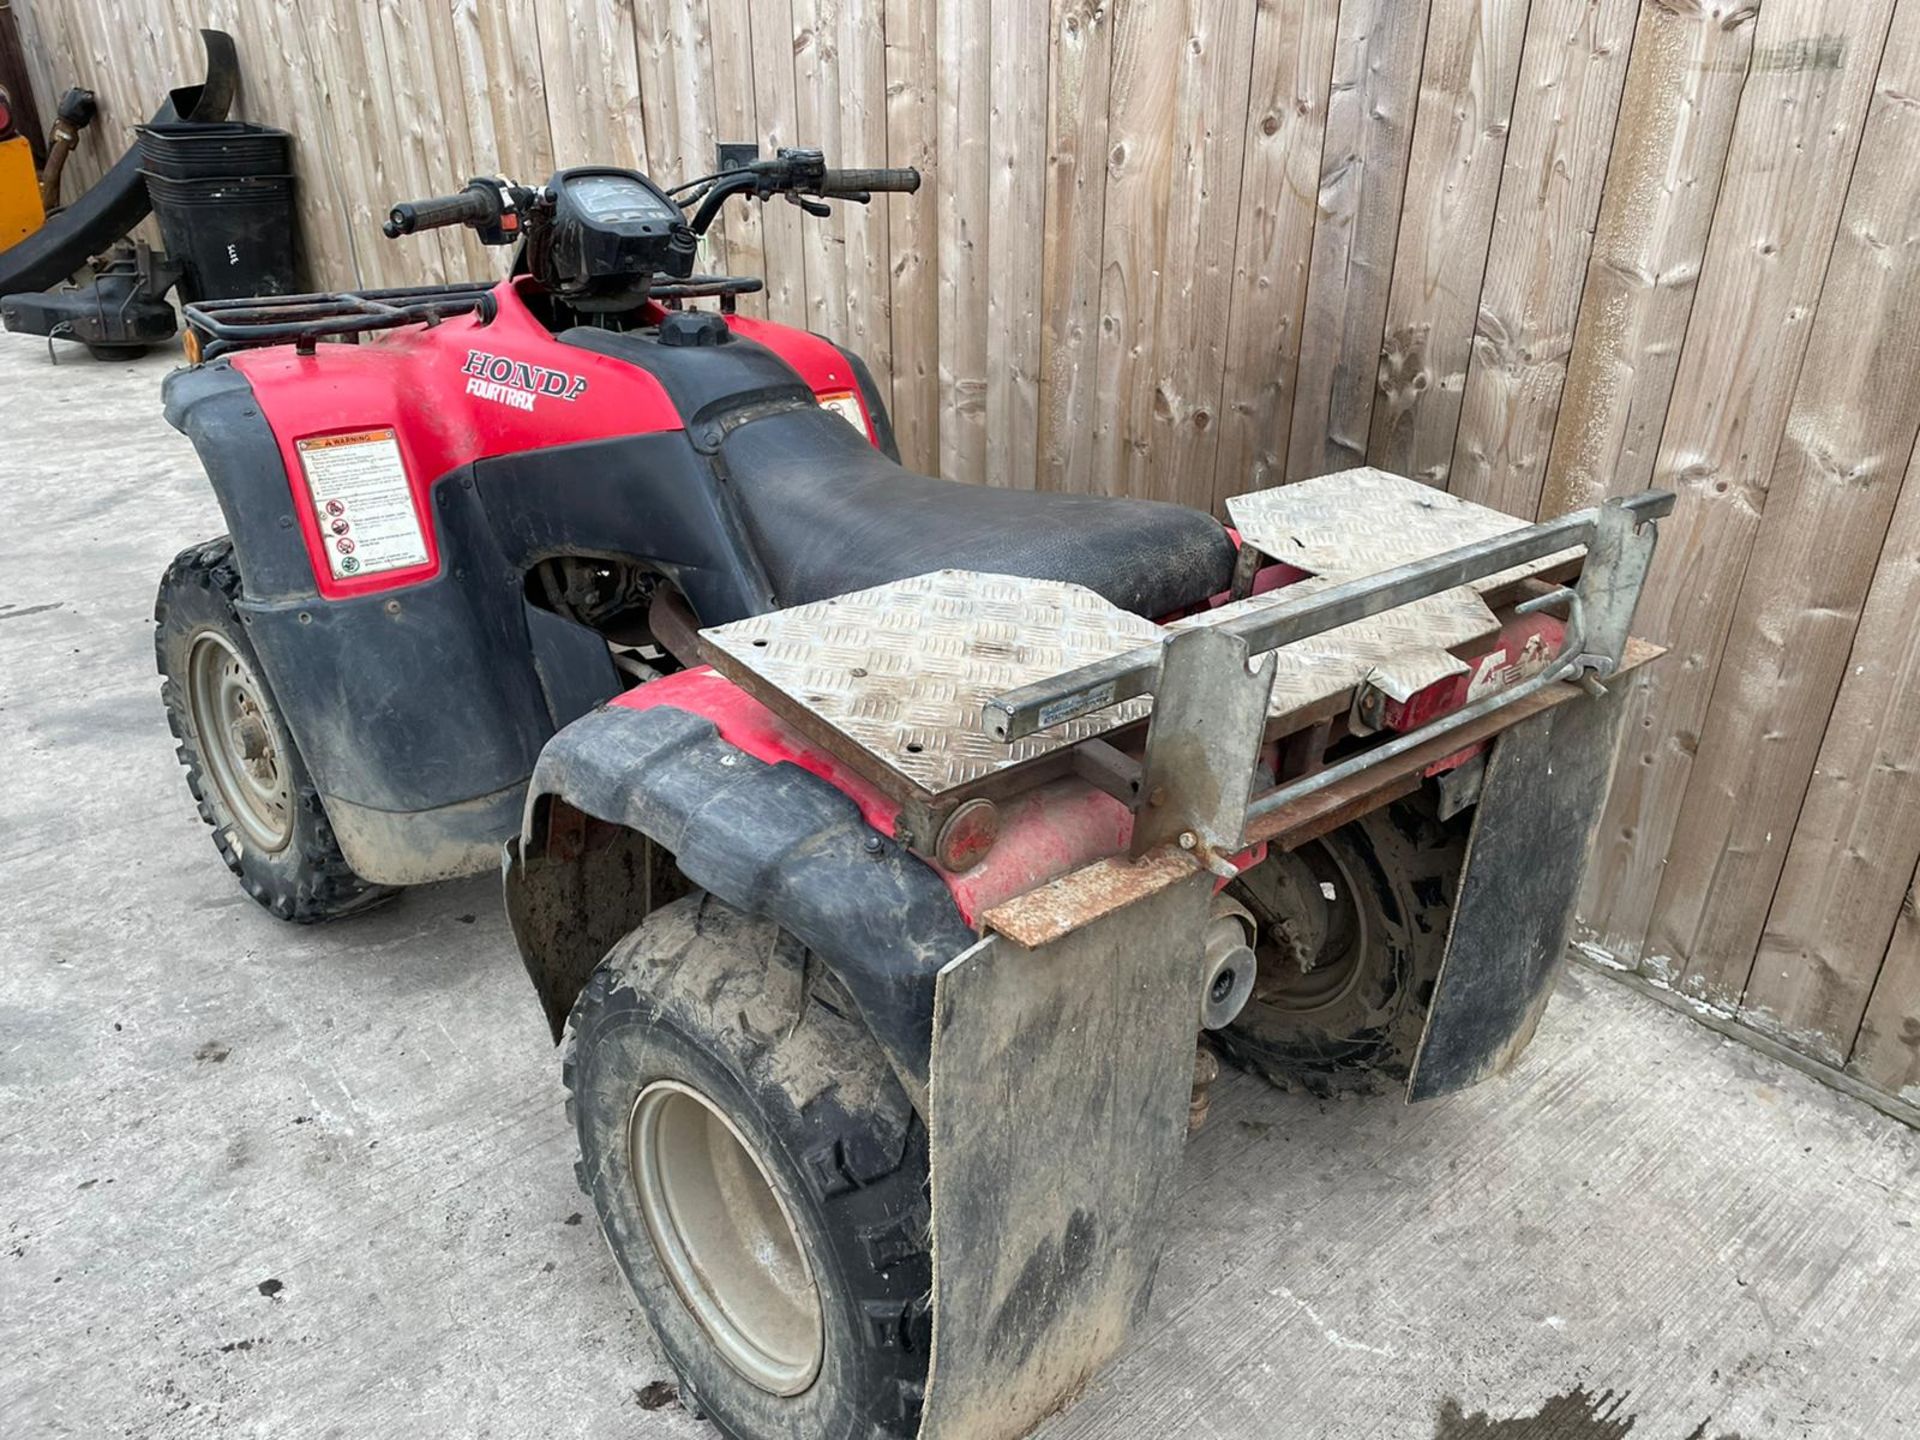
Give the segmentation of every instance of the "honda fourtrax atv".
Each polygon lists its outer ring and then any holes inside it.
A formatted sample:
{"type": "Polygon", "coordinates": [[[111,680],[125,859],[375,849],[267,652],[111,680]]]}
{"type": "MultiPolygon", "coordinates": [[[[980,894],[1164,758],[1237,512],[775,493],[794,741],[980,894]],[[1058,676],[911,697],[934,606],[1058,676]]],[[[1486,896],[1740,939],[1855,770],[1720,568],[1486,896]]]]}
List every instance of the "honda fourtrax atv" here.
{"type": "Polygon", "coordinates": [[[731,195],[805,207],[916,187],[913,171],[829,171],[817,152],[783,152],[669,192],[628,170],[569,169],[536,189],[491,180],[391,212],[389,235],[458,222],[520,250],[503,283],[205,304],[188,312],[199,360],[167,382],[168,415],[199,447],[232,533],[181,554],[163,580],[156,617],[166,702],[201,811],[245,887],[281,917],[317,921],[506,857],[507,913],[564,1061],[584,1188],[690,1404],[739,1439],[1015,1438],[1070,1398],[1121,1345],[1152,1284],[1184,1135],[1203,1119],[1217,1050],[1276,1081],[1326,1094],[1396,1084],[1418,1100],[1503,1070],[1530,1040],[1557,973],[1615,754],[1629,670],[1654,653],[1626,632],[1670,497],[1654,492],[1531,527],[1402,478],[1363,469],[1229,499],[1234,528],[1172,505],[961,486],[898,465],[881,397],[858,359],[822,338],[732,313],[752,279],[692,275],[697,239],[731,195]]]}

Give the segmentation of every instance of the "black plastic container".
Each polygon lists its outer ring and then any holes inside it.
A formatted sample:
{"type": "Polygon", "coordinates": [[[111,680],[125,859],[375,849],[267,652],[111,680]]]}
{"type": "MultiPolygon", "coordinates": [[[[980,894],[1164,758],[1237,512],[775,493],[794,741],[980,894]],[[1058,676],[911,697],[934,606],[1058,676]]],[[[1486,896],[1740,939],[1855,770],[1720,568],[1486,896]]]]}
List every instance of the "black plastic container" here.
{"type": "Polygon", "coordinates": [[[184,274],[178,288],[187,301],[295,294],[295,214],[293,177],[285,174],[180,180],[147,172],[149,199],[169,254],[183,263],[184,274]]]}
{"type": "Polygon", "coordinates": [[[139,127],[143,170],[150,175],[179,180],[284,175],[291,167],[291,136],[285,131],[243,122],[194,123],[174,122],[139,127]]]}

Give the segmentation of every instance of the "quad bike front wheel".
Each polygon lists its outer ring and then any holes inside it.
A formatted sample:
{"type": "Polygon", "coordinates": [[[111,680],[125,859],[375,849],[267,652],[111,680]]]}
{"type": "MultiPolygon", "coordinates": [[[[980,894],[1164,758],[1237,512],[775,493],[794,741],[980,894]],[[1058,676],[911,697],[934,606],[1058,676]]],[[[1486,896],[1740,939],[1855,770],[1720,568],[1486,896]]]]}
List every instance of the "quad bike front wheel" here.
{"type": "Polygon", "coordinates": [[[656,911],[612,951],[572,1009],[564,1076],[581,1151],[579,1181],[595,1205],[607,1242],[679,1379],[682,1400],[736,1440],[868,1440],[916,1433],[927,1371],[930,1327],[924,1303],[930,1286],[927,1133],[875,1042],[828,976],[772,924],[753,920],[697,892],[656,911]]]}
{"type": "Polygon", "coordinates": [[[1257,922],[1258,977],[1251,999],[1232,1024],[1212,1037],[1228,1058],[1283,1088],[1301,1088],[1321,1096],[1379,1091],[1407,1080],[1431,1002],[1466,853],[1468,817],[1441,822],[1428,795],[1418,791],[1287,852],[1273,854],[1228,886],[1227,893],[1247,907],[1257,922]]]}
{"type": "Polygon", "coordinates": [[[155,605],[155,645],[164,703],[188,784],[222,857],[252,898],[282,919],[308,924],[359,913],[399,893],[360,879],[341,854],[319,796],[274,701],[236,603],[241,588],[230,541],[224,537],[181,552],[163,575],[155,605]]]}

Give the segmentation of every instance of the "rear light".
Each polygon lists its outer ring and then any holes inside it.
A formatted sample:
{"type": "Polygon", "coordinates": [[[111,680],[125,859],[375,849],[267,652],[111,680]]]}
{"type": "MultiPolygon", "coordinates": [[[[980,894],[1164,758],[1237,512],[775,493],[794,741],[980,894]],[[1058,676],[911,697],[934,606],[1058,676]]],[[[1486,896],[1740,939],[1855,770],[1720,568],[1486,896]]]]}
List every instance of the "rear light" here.
{"type": "Polygon", "coordinates": [[[1548,615],[1518,617],[1504,626],[1489,650],[1466,659],[1469,673],[1446,676],[1398,700],[1370,688],[1362,697],[1363,720],[1374,727],[1403,733],[1423,727],[1440,716],[1492,693],[1509,689],[1545,669],[1558,653],[1563,633],[1563,624],[1548,615]],[[1374,714],[1364,713],[1371,705],[1374,714]]]}

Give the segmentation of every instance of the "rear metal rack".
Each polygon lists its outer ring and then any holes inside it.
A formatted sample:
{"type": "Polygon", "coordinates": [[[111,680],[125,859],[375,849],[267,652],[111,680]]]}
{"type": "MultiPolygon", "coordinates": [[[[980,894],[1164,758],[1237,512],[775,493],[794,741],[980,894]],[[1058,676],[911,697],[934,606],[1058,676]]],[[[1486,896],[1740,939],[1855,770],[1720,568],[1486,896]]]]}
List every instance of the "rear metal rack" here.
{"type": "Polygon", "coordinates": [[[947,817],[974,798],[1001,798],[1071,773],[1094,783],[1134,809],[1133,854],[1172,844],[1221,872],[1233,856],[1266,839],[1304,839],[1390,784],[1410,787],[1427,768],[1539,711],[1578,697],[1654,653],[1626,633],[1671,495],[1655,490],[1531,526],[1375,472],[1362,484],[1334,475],[1229,501],[1264,511],[1272,524],[1242,527],[1243,543],[1278,561],[1300,551],[1317,523],[1353,534],[1353,565],[1320,562],[1324,574],[1157,627],[1075,586],[947,570],[701,632],[714,667],[902,803],[902,837],[928,854],[947,817]],[[1258,764],[1266,741],[1304,733],[1374,689],[1466,669],[1452,652],[1498,631],[1500,596],[1520,615],[1549,610],[1564,614],[1559,648],[1538,671],[1428,723],[1322,764],[1319,755],[1264,778],[1258,764]],[[1431,511],[1427,534],[1396,540],[1396,504],[1431,511]],[[1367,575],[1352,572],[1392,556],[1414,557],[1367,575]]]}

